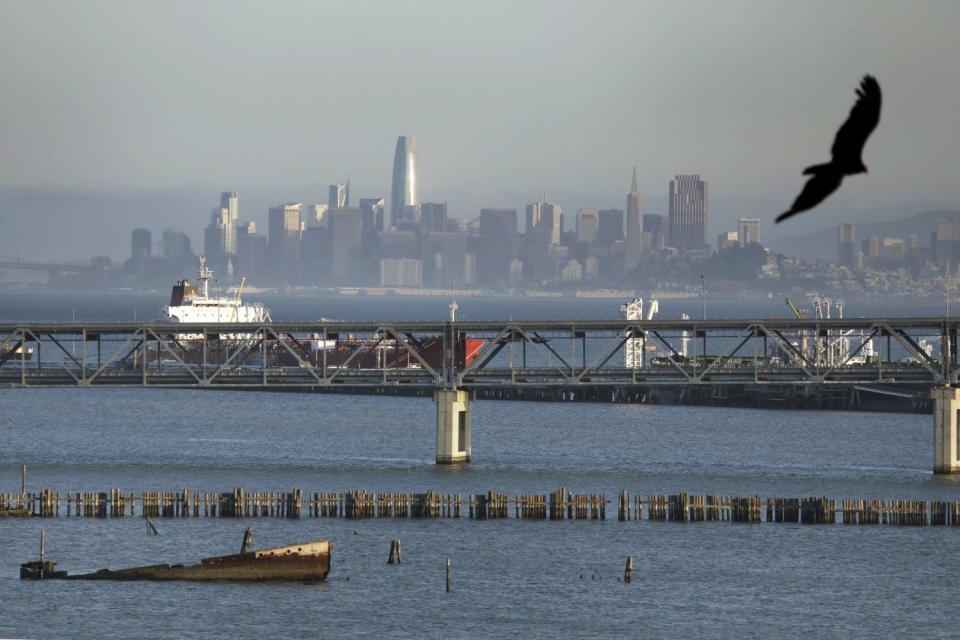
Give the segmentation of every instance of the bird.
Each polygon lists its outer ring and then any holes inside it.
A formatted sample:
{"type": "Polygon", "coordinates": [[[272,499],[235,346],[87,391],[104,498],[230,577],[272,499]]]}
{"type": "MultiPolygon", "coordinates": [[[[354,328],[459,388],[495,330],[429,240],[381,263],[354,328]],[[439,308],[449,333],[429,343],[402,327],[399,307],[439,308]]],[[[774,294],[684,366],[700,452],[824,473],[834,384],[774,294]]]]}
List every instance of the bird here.
{"type": "Polygon", "coordinates": [[[847,119],[837,132],[831,150],[832,159],[829,163],[810,166],[803,171],[803,175],[812,175],[789,210],[775,218],[778,223],[798,213],[811,209],[819,204],[840,187],[845,176],[868,172],[867,166],[863,163],[862,153],[865,143],[879,122],[882,97],[879,84],[873,76],[865,75],[856,91],[858,98],[847,119]]]}

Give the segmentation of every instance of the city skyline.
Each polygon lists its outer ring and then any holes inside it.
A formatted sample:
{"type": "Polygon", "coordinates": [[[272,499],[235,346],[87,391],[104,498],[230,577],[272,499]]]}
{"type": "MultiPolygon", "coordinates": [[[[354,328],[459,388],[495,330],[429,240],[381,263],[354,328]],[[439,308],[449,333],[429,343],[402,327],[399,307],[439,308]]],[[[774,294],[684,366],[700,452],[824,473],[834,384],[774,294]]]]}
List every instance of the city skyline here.
{"type": "Polygon", "coordinates": [[[770,239],[821,228],[828,219],[897,215],[959,206],[960,187],[940,169],[951,165],[957,136],[952,125],[960,85],[931,79],[951,76],[957,46],[949,27],[960,19],[960,6],[926,4],[918,9],[891,2],[785,5],[695,3],[694,7],[611,1],[597,8],[562,3],[476,6],[463,22],[440,3],[309,6],[280,3],[269,9],[212,2],[196,7],[172,2],[162,10],[131,4],[10,3],[0,30],[0,81],[7,90],[0,132],[0,217],[13,240],[0,239],[0,254],[49,252],[67,256],[78,241],[115,256],[125,240],[111,228],[121,218],[143,226],[157,210],[169,215],[169,225],[197,235],[196,211],[209,211],[209,192],[230,188],[240,193],[262,223],[268,207],[283,201],[326,202],[326,187],[350,175],[354,193],[388,197],[391,160],[383,142],[410,133],[425,152],[418,160],[421,200],[449,203],[453,213],[522,206],[543,190],[565,210],[622,208],[623,168],[636,164],[646,212],[667,213],[662,178],[681,173],[706,175],[711,183],[711,238],[745,215],[767,220],[783,209],[802,183],[796,161],[827,154],[833,129],[852,98],[851,83],[869,71],[885,86],[885,118],[867,147],[871,174],[851,182],[819,211],[785,229],[770,229],[770,239]],[[311,26],[322,22],[339,24],[318,41],[311,26]],[[50,232],[43,246],[31,235],[37,221],[50,232]],[[264,45],[263,32],[285,32],[283,40],[264,45]],[[140,202],[123,212],[116,199],[140,202]],[[540,47],[547,35],[564,46],[540,47]],[[274,96],[298,94],[298,98],[279,102],[274,96]]]}

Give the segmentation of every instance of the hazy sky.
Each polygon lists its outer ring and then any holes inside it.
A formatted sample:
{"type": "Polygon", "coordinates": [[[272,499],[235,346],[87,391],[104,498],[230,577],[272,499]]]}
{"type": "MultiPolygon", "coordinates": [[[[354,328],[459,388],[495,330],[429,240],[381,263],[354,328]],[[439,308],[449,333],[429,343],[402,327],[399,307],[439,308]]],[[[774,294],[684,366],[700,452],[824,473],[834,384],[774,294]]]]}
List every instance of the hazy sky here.
{"type": "MultiPolygon", "coordinates": [[[[86,239],[66,257],[88,256],[122,238],[113,255],[123,257],[130,227],[179,227],[191,233],[196,244],[221,189],[241,192],[241,217],[265,221],[267,205],[286,200],[326,200],[326,185],[351,174],[353,198],[388,194],[394,143],[400,133],[417,139],[422,200],[448,201],[452,215],[474,217],[482,206],[522,207],[542,189],[569,214],[584,206],[623,208],[632,165],[637,164],[645,211],[664,214],[668,180],[676,173],[701,173],[710,183],[712,239],[740,214],[761,217],[763,237],[774,237],[773,217],[788,206],[802,185],[802,167],[829,159],[831,138],[853,104],[855,86],[866,71],[877,76],[884,91],[884,115],[864,154],[871,174],[850,179],[828,206],[800,217],[785,232],[819,228],[868,210],[911,213],[930,207],[960,207],[957,162],[960,104],[960,2],[518,2],[156,2],[0,2],[0,189],[32,187],[174,198],[163,219],[156,219],[156,207],[129,207],[129,225],[86,239]]],[[[0,253],[43,253],[38,239],[22,236],[36,210],[10,205],[0,210],[0,253]]],[[[46,238],[56,246],[97,223],[96,215],[67,207],[50,215],[46,238]]]]}

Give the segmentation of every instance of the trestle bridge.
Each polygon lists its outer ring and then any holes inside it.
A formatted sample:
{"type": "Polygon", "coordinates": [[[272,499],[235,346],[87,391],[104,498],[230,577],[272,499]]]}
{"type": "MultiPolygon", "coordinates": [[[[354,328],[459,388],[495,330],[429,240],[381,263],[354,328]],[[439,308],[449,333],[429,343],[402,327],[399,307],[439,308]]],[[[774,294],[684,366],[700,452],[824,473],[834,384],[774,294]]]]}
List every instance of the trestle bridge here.
{"type": "Polygon", "coordinates": [[[956,422],[960,399],[954,391],[960,380],[957,352],[958,318],[882,318],[794,319],[477,321],[440,322],[365,322],[347,321],[187,324],[149,323],[56,323],[34,322],[0,324],[0,387],[106,387],[265,389],[433,394],[437,404],[437,462],[467,461],[470,457],[470,401],[471,397],[588,398],[635,401],[727,400],[749,397],[816,407],[826,397],[829,406],[855,406],[863,393],[900,399],[918,409],[933,407],[938,443],[935,471],[958,471],[956,422]]]}

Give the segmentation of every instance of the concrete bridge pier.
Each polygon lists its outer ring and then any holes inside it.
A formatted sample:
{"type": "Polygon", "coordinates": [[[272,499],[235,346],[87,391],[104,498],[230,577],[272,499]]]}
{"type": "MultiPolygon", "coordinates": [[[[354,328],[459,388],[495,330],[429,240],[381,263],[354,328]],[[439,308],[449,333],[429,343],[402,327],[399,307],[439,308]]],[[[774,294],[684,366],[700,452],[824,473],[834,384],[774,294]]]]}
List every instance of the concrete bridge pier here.
{"type": "Polygon", "coordinates": [[[436,406],[436,464],[448,464],[469,462],[471,458],[471,425],[470,392],[461,389],[434,391],[434,398],[436,406]]]}
{"type": "Polygon", "coordinates": [[[958,459],[958,422],[960,422],[960,388],[954,387],[937,387],[931,392],[934,406],[934,474],[941,474],[960,473],[960,459],[958,459]]]}

